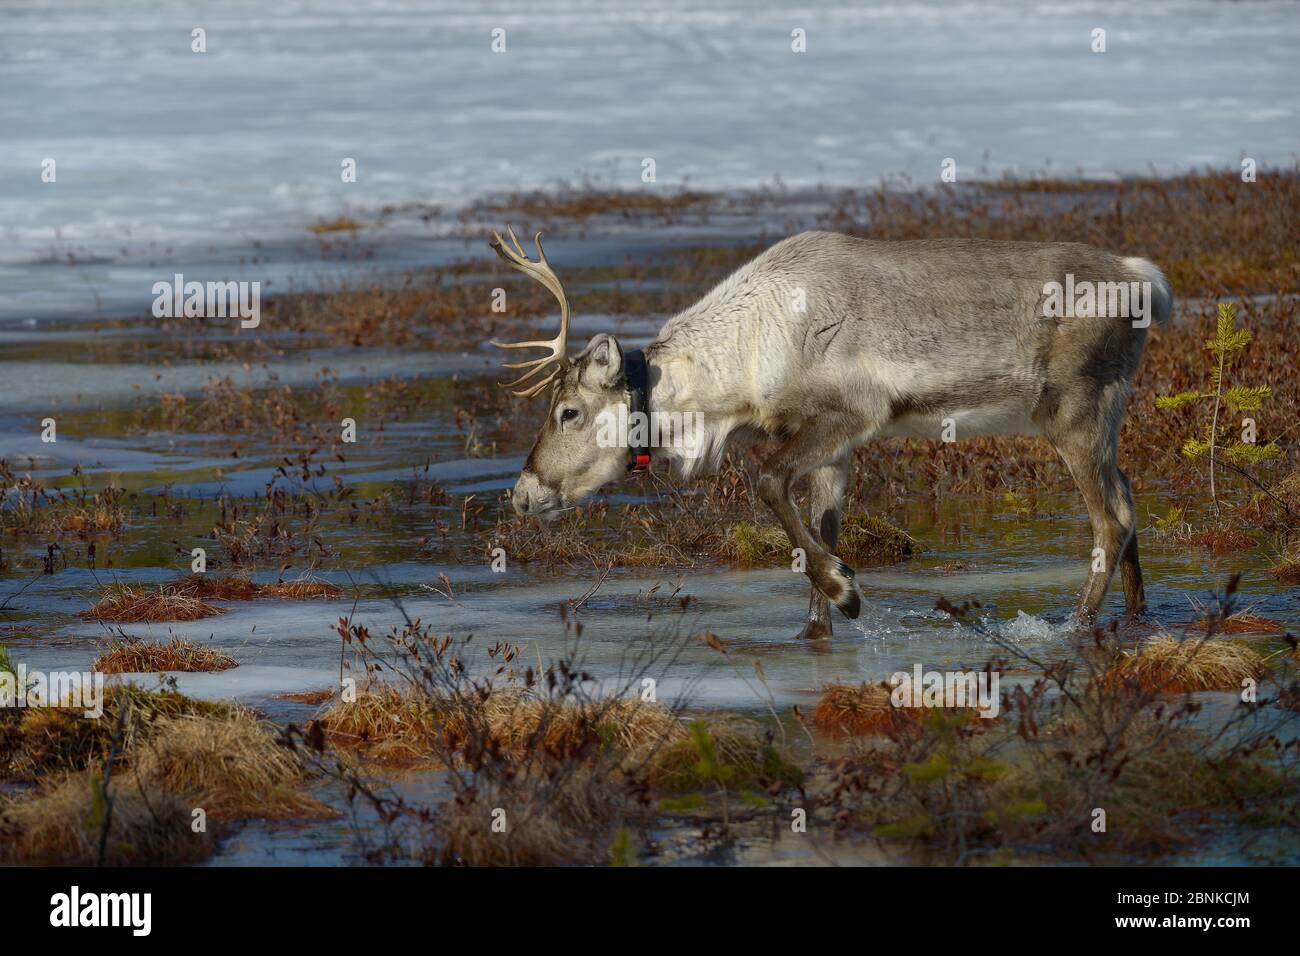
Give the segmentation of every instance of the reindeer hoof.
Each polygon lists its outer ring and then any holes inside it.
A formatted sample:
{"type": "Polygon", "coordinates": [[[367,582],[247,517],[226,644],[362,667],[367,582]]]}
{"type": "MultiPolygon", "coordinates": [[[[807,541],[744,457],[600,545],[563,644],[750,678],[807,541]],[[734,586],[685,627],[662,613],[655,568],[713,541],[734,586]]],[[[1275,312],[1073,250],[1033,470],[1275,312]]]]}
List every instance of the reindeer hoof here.
{"type": "Polygon", "coordinates": [[[848,618],[853,619],[857,618],[861,609],[861,600],[854,581],[854,570],[838,558],[832,558],[833,562],[830,567],[823,567],[819,575],[814,580],[819,590],[848,618]]]}
{"type": "Polygon", "coordinates": [[[860,615],[861,609],[861,599],[855,587],[851,583],[847,599],[835,602],[838,609],[849,619],[855,619],[860,615]]]}

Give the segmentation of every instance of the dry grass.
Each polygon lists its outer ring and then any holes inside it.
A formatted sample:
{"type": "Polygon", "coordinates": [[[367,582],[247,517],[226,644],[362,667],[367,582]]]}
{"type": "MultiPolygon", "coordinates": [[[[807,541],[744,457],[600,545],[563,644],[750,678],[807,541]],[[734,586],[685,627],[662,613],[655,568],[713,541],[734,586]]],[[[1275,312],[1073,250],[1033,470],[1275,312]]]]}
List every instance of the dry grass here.
{"type": "Polygon", "coordinates": [[[337,692],[332,688],[325,688],[316,690],[284,693],[275,695],[276,699],[288,700],[300,703],[317,705],[322,704],[332,699],[337,692]]]}
{"type": "Polygon", "coordinates": [[[1267,572],[1276,578],[1281,583],[1292,586],[1300,584],[1300,558],[1286,557],[1267,572]]]}
{"type": "Polygon", "coordinates": [[[1257,751],[1232,754],[1213,750],[1208,737],[1190,730],[1163,731],[1155,721],[1139,717],[1128,732],[1119,731],[1120,742],[1112,746],[1099,739],[1095,729],[1083,730],[1075,737],[1055,740],[1044,751],[1056,760],[1039,768],[1041,776],[1033,782],[1014,773],[1009,781],[1011,793],[1024,799],[1025,792],[1041,793],[1046,812],[1021,815],[1020,826],[1031,823],[1032,838],[1049,843],[1058,839],[1074,856],[1129,862],[1207,837],[1207,832],[1221,832],[1227,819],[1243,829],[1293,826],[1294,792],[1269,743],[1257,751]],[[1107,808],[1107,830],[1114,844],[1099,847],[1091,830],[1077,825],[1078,816],[1088,817],[1096,805],[1107,808]],[[1116,747],[1118,757],[1099,760],[1099,779],[1092,793],[1081,781],[1080,764],[1109,746],[1116,747]]]}
{"type": "Polygon", "coordinates": [[[124,526],[124,513],[121,508],[101,504],[91,507],[75,507],[52,516],[47,526],[56,533],[69,533],[87,537],[109,534],[115,535],[120,533],[124,526]]]}
{"type": "Polygon", "coordinates": [[[338,586],[322,581],[306,579],[276,582],[272,584],[257,584],[243,576],[209,577],[205,575],[190,575],[168,586],[176,592],[209,600],[248,601],[260,599],[297,600],[331,599],[338,597],[342,592],[338,586]]]}
{"type": "Polygon", "coordinates": [[[118,742],[109,792],[114,799],[106,860],[110,865],[184,864],[201,860],[213,850],[209,835],[192,833],[193,810],[203,809],[211,826],[248,818],[303,819],[333,816],[335,811],[301,789],[309,775],[295,752],[278,744],[278,728],[242,708],[194,701],[171,693],[149,693],[133,688],[113,688],[102,718],[92,721],[62,710],[29,711],[24,716],[10,764],[40,779],[36,788],[0,797],[0,859],[10,862],[85,866],[95,863],[105,804],[99,795],[103,771],[123,707],[130,707],[118,742]]]}
{"type": "Polygon", "coordinates": [[[84,486],[73,489],[48,489],[29,475],[19,475],[4,460],[0,458],[0,528],[17,535],[75,535],[84,539],[120,535],[126,525],[125,496],[124,490],[110,484],[95,492],[84,486]]]}
{"type": "Polygon", "coordinates": [[[832,737],[862,736],[906,732],[907,727],[922,719],[926,713],[938,711],[964,719],[970,717],[972,727],[987,727],[993,720],[978,717],[977,712],[970,708],[942,708],[896,707],[891,702],[892,687],[886,682],[872,684],[850,685],[827,684],[808,719],[822,733],[832,737]]]}
{"type": "Polygon", "coordinates": [[[109,649],[98,657],[91,667],[92,671],[104,673],[148,673],[164,671],[197,672],[223,671],[239,665],[232,657],[183,637],[175,637],[166,642],[129,639],[111,643],[109,649]]]}
{"type": "Polygon", "coordinates": [[[401,764],[420,762],[430,760],[439,744],[438,715],[425,699],[394,686],[385,684],[372,687],[358,695],[354,702],[338,697],[318,715],[318,721],[328,738],[337,745],[366,749],[367,756],[382,763],[401,764]]]}
{"type": "MultiPolygon", "coordinates": [[[[643,812],[649,792],[689,794],[689,807],[703,806],[700,790],[721,799],[738,791],[760,805],[766,802],[759,792],[775,793],[803,783],[803,772],[785,760],[759,725],[742,717],[722,716],[686,723],[665,707],[631,698],[578,699],[543,695],[517,687],[468,689],[462,694],[374,686],[350,705],[339,700],[324,709],[317,725],[336,746],[355,747],[383,762],[427,761],[451,768],[455,796],[433,809],[388,802],[380,811],[417,827],[389,843],[389,854],[415,854],[421,861],[474,865],[555,865],[607,863],[616,852],[610,843],[620,822],[643,812]]],[[[360,766],[342,756],[335,765],[354,790],[368,792],[369,784],[357,778],[360,766]]]]}
{"type": "Polygon", "coordinates": [[[1236,528],[1224,527],[1210,527],[1197,532],[1175,535],[1174,540],[1180,544],[1204,550],[1216,556],[1224,556],[1255,547],[1259,543],[1255,537],[1236,528]]]}
{"type": "Polygon", "coordinates": [[[57,708],[33,708],[22,711],[20,720],[6,736],[1,776],[22,779],[35,779],[58,771],[83,769],[106,758],[121,708],[127,707],[134,717],[127,722],[129,746],[138,736],[147,736],[152,725],[159,719],[195,714],[221,718],[230,716],[235,710],[227,704],[197,700],[169,691],[149,692],[132,685],[105,687],[104,712],[100,719],[85,719],[82,711],[57,708]]]}
{"type": "MultiPolygon", "coordinates": [[[[812,789],[826,819],[839,831],[868,831],[879,840],[905,847],[909,863],[1049,862],[1067,858],[1126,864],[1196,841],[1200,834],[1225,827],[1293,828],[1296,809],[1290,745],[1250,708],[1235,708],[1222,731],[1206,730],[1198,701],[1171,701],[1159,692],[1180,685],[1190,690],[1218,686],[1240,690],[1239,678],[1258,675],[1260,659],[1238,645],[1212,640],[1203,655],[1190,652],[1195,642],[1157,638],[1140,654],[1122,655],[1123,679],[1105,669],[1120,651],[1097,630],[1097,646],[1079,648],[1075,660],[1040,664],[1002,644],[1038,676],[1005,697],[1002,720],[984,722],[941,711],[905,724],[885,724],[876,739],[848,744],[847,755],[826,765],[827,778],[812,789]],[[1105,807],[1107,827],[1104,840],[1089,826],[1096,807],[1105,807]],[[1223,747],[1222,736],[1239,742],[1223,747]]],[[[853,720],[855,699],[841,693],[826,718],[833,726],[853,720]]],[[[1219,606],[1230,611],[1232,583],[1219,606]]],[[[884,707],[883,693],[877,692],[874,707],[884,707]]]]}
{"type": "MultiPolygon", "coordinates": [[[[202,809],[212,825],[248,818],[305,819],[335,816],[334,810],[299,789],[307,777],[298,757],[275,741],[275,728],[237,708],[221,716],[196,713],[155,719],[147,735],[135,737],[120,756],[108,788],[113,801],[105,862],[109,865],[176,865],[201,861],[214,850],[210,834],[192,832],[193,810],[202,809]]],[[[17,863],[57,865],[93,865],[97,858],[104,804],[99,795],[103,770],[97,761],[47,779],[35,789],[5,798],[0,806],[0,859],[17,863]]]]}
{"type": "Polygon", "coordinates": [[[1197,639],[1179,640],[1168,636],[1153,638],[1145,643],[1138,652],[1123,652],[1103,677],[1103,681],[1114,686],[1132,685],[1144,691],[1160,691],[1177,693],[1214,690],[1239,691],[1245,679],[1257,679],[1264,673],[1261,658],[1249,647],[1235,642],[1197,639]]]}
{"type": "Polygon", "coordinates": [[[262,585],[243,577],[231,576],[210,578],[206,575],[192,574],[154,588],[114,585],[89,611],[81,612],[80,617],[118,623],[149,623],[196,620],[223,613],[224,609],[206,603],[211,600],[246,601],[261,599],[302,600],[336,598],[341,592],[341,588],[323,581],[301,580],[262,585]]]}
{"type": "MultiPolygon", "coordinates": [[[[422,271],[408,275],[406,282],[398,287],[379,283],[349,284],[327,291],[289,293],[263,303],[263,319],[299,336],[303,344],[325,344],[356,348],[391,346],[446,351],[470,350],[486,339],[535,331],[528,321],[549,314],[555,300],[543,289],[510,280],[510,316],[494,315],[486,322],[480,309],[481,284],[446,281],[447,273],[422,271]]],[[[481,262],[473,267],[481,271],[481,262]]]]}
{"type": "Polygon", "coordinates": [[[677,222],[682,214],[688,211],[703,213],[717,201],[712,195],[685,190],[645,191],[606,190],[587,184],[580,188],[565,187],[555,191],[523,193],[481,201],[467,210],[464,217],[474,222],[510,216],[516,219],[541,220],[553,223],[558,220],[581,221],[597,216],[642,217],[648,215],[658,217],[665,225],[677,222]]]}
{"type": "Polygon", "coordinates": [[[216,607],[189,595],[170,592],[166,587],[150,588],[117,585],[90,609],[79,613],[79,617],[115,623],[151,623],[175,621],[192,621],[224,613],[224,609],[216,607]]]}
{"type": "MultiPolygon", "coordinates": [[[[907,534],[879,517],[858,512],[845,514],[835,553],[854,568],[892,564],[920,552],[922,548],[907,534]]],[[[716,550],[721,558],[742,567],[768,565],[778,562],[789,563],[792,559],[791,545],[783,530],[776,526],[740,522],[732,526],[716,550]]]]}
{"type": "Polygon", "coordinates": [[[154,725],[146,743],[135,751],[134,760],[139,773],[166,791],[185,794],[210,815],[227,820],[249,818],[316,818],[334,816],[334,812],[314,797],[297,789],[307,779],[304,767],[292,751],[276,743],[277,729],[246,710],[238,709],[223,717],[195,714],[160,719],[154,725]]]}
{"type": "MultiPolygon", "coordinates": [[[[346,785],[350,794],[363,794],[389,824],[379,853],[386,857],[471,865],[537,865],[590,864],[628,858],[627,837],[615,839],[616,828],[648,812],[650,793],[680,794],[691,808],[703,806],[704,793],[723,803],[742,796],[750,807],[767,803],[767,796],[802,784],[804,774],[782,756],[768,731],[754,721],[729,715],[685,722],[675,711],[635,696],[590,697],[581,690],[591,677],[561,660],[540,674],[514,671],[515,649],[498,646],[488,652],[502,664],[503,685],[470,680],[460,657],[465,648],[415,622],[385,639],[411,662],[400,670],[407,683],[373,683],[352,702],[338,697],[325,706],[307,731],[290,734],[321,770],[346,785]],[[385,764],[422,763],[447,769],[453,796],[435,807],[412,805],[379,792],[365,776],[366,759],[385,764]]],[[[369,640],[358,653],[369,662],[369,640]]]]}
{"type": "Polygon", "coordinates": [[[1201,618],[1192,624],[1191,628],[1198,631],[1204,631],[1212,625],[1220,633],[1276,634],[1285,630],[1284,626],[1273,620],[1242,612],[1234,614],[1224,620],[1201,618]]]}
{"type": "MultiPolygon", "coordinates": [[[[34,865],[89,866],[96,865],[104,808],[98,793],[101,772],[98,766],[58,776],[35,791],[6,799],[0,811],[0,858],[9,863],[34,865]]],[[[178,865],[200,862],[214,851],[212,835],[192,832],[191,804],[178,795],[159,791],[128,774],[116,779],[110,788],[114,801],[104,863],[111,866],[178,865]]]]}
{"type": "Polygon", "coordinates": [[[1078,715],[1044,726],[1037,788],[1059,826],[1073,827],[1083,837],[1084,855],[1108,852],[1091,841],[1094,835],[1070,820],[1101,805],[1107,808],[1108,830],[1118,845],[1131,852],[1146,853],[1193,841],[1198,824],[1222,833],[1225,815],[1231,815],[1237,826],[1293,826],[1294,787],[1276,739],[1259,738],[1253,747],[1216,749],[1209,737],[1177,717],[1178,707],[1141,711],[1125,724],[1126,710],[1117,708],[1109,740],[1101,736],[1097,724],[1078,715]],[[1092,794],[1079,778],[1090,773],[1097,773],[1092,794]],[[1109,757],[1098,756],[1111,749],[1109,757]]]}
{"type": "Polygon", "coordinates": [[[431,759],[456,750],[480,727],[502,747],[514,751],[534,744],[560,752],[582,746],[594,732],[606,743],[633,751],[686,737],[681,722],[665,708],[633,699],[613,699],[587,703],[566,702],[559,704],[512,687],[460,700],[437,700],[390,685],[376,685],[350,702],[338,698],[318,716],[324,731],[338,743],[369,747],[373,758],[394,763],[431,759]]]}
{"type": "MultiPolygon", "coordinates": [[[[695,494],[685,495],[672,483],[664,487],[657,505],[613,507],[601,500],[569,512],[549,524],[530,517],[507,516],[478,538],[485,549],[504,547],[513,560],[550,566],[691,568],[716,566],[720,561],[744,567],[791,565],[793,551],[783,530],[771,522],[770,514],[753,490],[752,461],[731,455],[717,474],[694,483],[695,494]]],[[[844,515],[837,553],[854,567],[893,564],[923,550],[915,540],[883,519],[858,509],[851,509],[844,515]]]]}
{"type": "Polygon", "coordinates": [[[322,235],[337,232],[355,232],[365,228],[363,224],[348,216],[340,216],[333,219],[325,220],[320,220],[308,227],[309,231],[316,235],[322,235]]]}
{"type": "Polygon", "coordinates": [[[269,598],[283,600],[312,600],[337,598],[342,592],[338,586],[322,581],[300,580],[259,586],[255,596],[259,598],[269,598]]]}
{"type": "MultiPolygon", "coordinates": [[[[556,702],[513,687],[457,701],[432,699],[385,685],[362,694],[352,703],[337,699],[317,717],[324,731],[337,746],[362,747],[372,760],[395,765],[441,761],[447,754],[463,754],[468,742],[486,737],[500,753],[520,755],[538,749],[554,755],[579,754],[590,748],[617,752],[619,768],[657,788],[675,791],[701,786],[689,726],[664,706],[627,698],[556,702]]],[[[730,715],[713,715],[706,723],[719,759],[733,770],[734,782],[742,786],[761,777],[791,779],[799,774],[776,750],[755,722],[730,715]]]]}
{"type": "Polygon", "coordinates": [[[895,726],[898,721],[913,718],[912,710],[892,707],[891,688],[884,682],[857,686],[841,685],[829,685],[824,688],[822,694],[810,715],[810,721],[819,731],[830,736],[857,736],[881,733],[895,726]]]}
{"type": "Polygon", "coordinates": [[[873,239],[911,239],[945,237],[970,237],[1032,241],[1075,241],[1095,244],[1125,255],[1144,255],[1163,265],[1177,296],[1218,294],[1222,290],[1265,291],[1294,288],[1300,263],[1292,227],[1300,213],[1300,178],[1295,168],[1268,171],[1254,183],[1243,183],[1237,171],[1195,173],[1169,179],[1138,179],[1103,185],[1087,181],[1010,180],[956,193],[947,190],[890,192],[885,189],[846,193],[821,225],[870,235],[873,239]]]}
{"type": "Polygon", "coordinates": [[[606,523],[607,508],[598,504],[571,512],[546,525],[536,518],[514,516],[505,518],[481,538],[487,546],[505,548],[513,560],[550,566],[693,567],[717,538],[717,529],[696,529],[683,523],[670,543],[659,536],[668,531],[669,518],[650,509],[644,515],[628,508],[619,513],[616,520],[606,523]]]}
{"type": "Polygon", "coordinates": [[[643,702],[636,698],[620,698],[566,703],[560,706],[529,693],[513,690],[490,693],[479,712],[452,711],[442,727],[452,739],[463,738],[472,732],[471,721],[484,717],[493,734],[509,747],[520,748],[536,738],[544,748],[560,752],[582,747],[595,735],[605,745],[631,752],[656,747],[676,738],[682,732],[681,721],[664,707],[643,702]]]}
{"type": "Polygon", "coordinates": [[[439,810],[438,831],[442,836],[438,856],[442,862],[473,866],[533,866],[588,865],[604,862],[604,849],[615,806],[610,780],[595,767],[579,765],[558,774],[546,774],[529,763],[513,778],[492,780],[447,802],[439,810]],[[492,830],[498,818],[505,827],[503,833],[492,830]]]}

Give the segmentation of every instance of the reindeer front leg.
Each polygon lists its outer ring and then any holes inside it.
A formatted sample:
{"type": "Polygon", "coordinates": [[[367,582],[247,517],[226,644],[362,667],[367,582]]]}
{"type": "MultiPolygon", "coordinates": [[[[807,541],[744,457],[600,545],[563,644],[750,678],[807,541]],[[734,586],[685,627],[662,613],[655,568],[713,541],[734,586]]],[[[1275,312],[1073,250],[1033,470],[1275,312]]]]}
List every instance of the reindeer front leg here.
{"type": "MultiPolygon", "coordinates": [[[[793,499],[793,484],[801,476],[840,459],[846,453],[859,429],[825,416],[813,423],[805,424],[796,435],[770,455],[762,467],[758,484],[759,496],[770,509],[786,533],[793,547],[802,548],[807,556],[806,572],[814,587],[833,603],[849,618],[857,618],[862,605],[853,578],[854,570],[825,547],[800,520],[793,499]]],[[[838,537],[838,516],[835,522],[838,537]]]]}
{"type": "MultiPolygon", "coordinates": [[[[849,464],[846,460],[816,469],[809,476],[811,531],[827,551],[834,552],[837,545],[841,521],[842,499],[849,472],[849,464]]],[[[808,619],[799,637],[808,640],[829,639],[833,634],[827,596],[814,584],[811,588],[808,619]]]]}

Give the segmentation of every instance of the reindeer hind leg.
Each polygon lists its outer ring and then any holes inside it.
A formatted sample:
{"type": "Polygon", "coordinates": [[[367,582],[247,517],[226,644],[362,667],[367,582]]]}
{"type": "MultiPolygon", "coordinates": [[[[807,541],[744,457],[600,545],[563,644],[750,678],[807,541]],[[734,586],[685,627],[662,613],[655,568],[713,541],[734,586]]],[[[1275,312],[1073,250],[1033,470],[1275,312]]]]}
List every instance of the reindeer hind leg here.
{"type": "Polygon", "coordinates": [[[1054,427],[1047,435],[1067,465],[1085,501],[1094,535],[1094,548],[1089,573],[1079,599],[1077,613],[1088,621],[1094,618],[1102,605],[1116,569],[1122,563],[1127,605],[1130,614],[1135,613],[1135,605],[1144,601],[1135,538],[1136,516],[1127,479],[1117,466],[1118,432],[1127,391],[1118,387],[1105,391],[1091,414],[1076,416],[1074,428],[1054,427]]]}

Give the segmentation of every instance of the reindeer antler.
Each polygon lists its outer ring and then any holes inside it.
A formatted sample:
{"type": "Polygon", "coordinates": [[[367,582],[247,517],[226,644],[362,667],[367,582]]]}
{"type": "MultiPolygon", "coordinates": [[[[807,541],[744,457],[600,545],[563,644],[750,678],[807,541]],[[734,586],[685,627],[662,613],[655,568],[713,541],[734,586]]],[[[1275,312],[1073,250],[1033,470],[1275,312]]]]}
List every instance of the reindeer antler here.
{"type": "Polygon", "coordinates": [[[550,267],[541,242],[541,231],[534,236],[539,258],[535,263],[527,257],[511,227],[507,225],[507,231],[514,250],[509,249],[499,233],[494,232],[494,240],[489,244],[499,256],[514,268],[537,281],[550,291],[559,302],[561,324],[559,334],[551,340],[508,343],[490,342],[496,347],[506,349],[531,348],[550,348],[551,354],[535,359],[517,363],[503,363],[503,367],[511,369],[530,368],[515,381],[502,384],[516,396],[530,398],[538,394],[554,380],[565,365],[570,314],[569,307],[561,282],[550,267]],[[552,361],[558,363],[550,374],[520,390],[515,390],[541,371],[552,361]]]}

